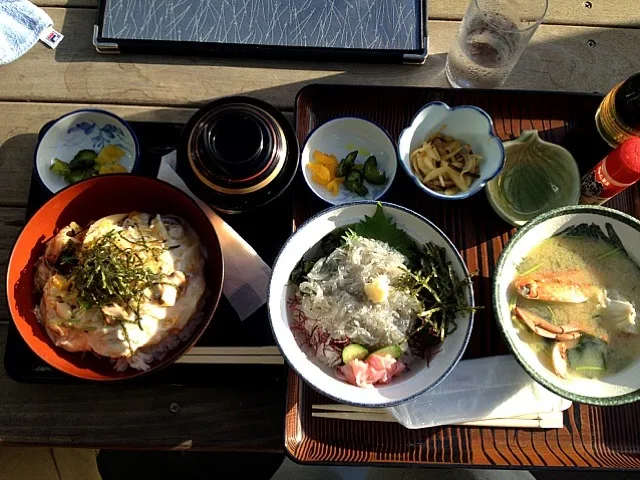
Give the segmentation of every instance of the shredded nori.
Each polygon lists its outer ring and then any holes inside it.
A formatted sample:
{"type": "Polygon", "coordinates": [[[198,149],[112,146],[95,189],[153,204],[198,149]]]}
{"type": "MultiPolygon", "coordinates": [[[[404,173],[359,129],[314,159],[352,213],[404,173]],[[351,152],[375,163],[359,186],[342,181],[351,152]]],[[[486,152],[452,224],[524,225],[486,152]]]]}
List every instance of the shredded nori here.
{"type": "Polygon", "coordinates": [[[594,223],[589,224],[585,223],[582,224],[574,225],[567,228],[556,234],[555,236],[560,236],[583,237],[602,240],[615,246],[608,237],[602,230],[600,226],[594,223]]]}
{"type": "Polygon", "coordinates": [[[472,313],[481,307],[471,307],[467,300],[467,289],[471,284],[472,275],[461,279],[455,273],[451,262],[446,257],[446,249],[429,242],[419,252],[419,260],[417,265],[407,271],[403,279],[404,286],[417,296],[423,306],[423,311],[418,313],[412,330],[407,335],[409,346],[413,353],[426,358],[433,347],[443,342],[446,336],[452,334],[458,327],[454,319],[461,313],[472,313]]]}

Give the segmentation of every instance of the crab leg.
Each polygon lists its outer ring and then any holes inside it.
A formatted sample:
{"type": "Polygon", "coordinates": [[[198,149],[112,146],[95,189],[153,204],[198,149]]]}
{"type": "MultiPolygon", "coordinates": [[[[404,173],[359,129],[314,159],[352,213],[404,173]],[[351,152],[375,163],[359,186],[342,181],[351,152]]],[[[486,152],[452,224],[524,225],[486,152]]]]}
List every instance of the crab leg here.
{"type": "Polygon", "coordinates": [[[603,300],[604,292],[599,288],[594,285],[583,280],[583,274],[578,271],[568,271],[564,272],[544,273],[536,273],[519,277],[515,279],[514,286],[518,293],[525,298],[537,300],[568,303],[580,303],[585,302],[591,298],[597,298],[600,303],[603,300]]]}
{"type": "Polygon", "coordinates": [[[513,311],[516,317],[524,323],[535,333],[543,337],[563,341],[573,340],[579,338],[581,335],[577,327],[566,325],[555,325],[528,311],[519,307],[515,307],[513,311]]]}
{"type": "Polygon", "coordinates": [[[567,351],[573,348],[578,344],[577,340],[571,340],[569,341],[562,341],[555,343],[552,352],[552,363],[554,371],[557,376],[563,379],[567,379],[568,373],[568,360],[567,351]]]}
{"type": "Polygon", "coordinates": [[[567,345],[563,342],[558,342],[554,344],[552,352],[552,363],[554,371],[558,377],[563,379],[567,379],[568,375],[568,366],[567,345]]]}

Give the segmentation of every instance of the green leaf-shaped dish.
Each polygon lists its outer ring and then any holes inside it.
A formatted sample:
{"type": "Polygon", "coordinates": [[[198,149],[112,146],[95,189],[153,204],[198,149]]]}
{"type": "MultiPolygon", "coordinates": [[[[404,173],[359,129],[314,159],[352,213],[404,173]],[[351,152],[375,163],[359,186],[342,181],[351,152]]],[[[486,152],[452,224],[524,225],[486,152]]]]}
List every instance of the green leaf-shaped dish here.
{"type": "Polygon", "coordinates": [[[504,168],[499,175],[487,184],[487,194],[490,204],[499,216],[515,226],[521,226],[538,215],[553,209],[578,204],[580,196],[580,177],[577,164],[570,152],[560,146],[541,140],[536,130],[526,130],[516,140],[504,142],[506,159],[504,168]]]}

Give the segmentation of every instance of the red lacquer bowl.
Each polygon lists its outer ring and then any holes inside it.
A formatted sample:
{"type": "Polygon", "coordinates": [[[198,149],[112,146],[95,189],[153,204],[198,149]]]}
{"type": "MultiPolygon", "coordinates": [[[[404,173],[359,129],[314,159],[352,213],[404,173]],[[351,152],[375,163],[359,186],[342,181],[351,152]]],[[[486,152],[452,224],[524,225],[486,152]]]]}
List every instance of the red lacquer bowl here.
{"type": "Polygon", "coordinates": [[[211,222],[195,201],[180,190],[162,181],[125,174],[94,177],[63,189],[43,205],[28,222],[18,237],[9,260],[6,286],[9,309],[14,322],[23,339],[39,357],[54,368],[73,376],[91,380],[120,380],[155,371],[172,363],[187,351],[195,343],[211,321],[222,291],[223,275],[223,260],[219,240],[211,222]],[[90,353],[72,353],[54,346],[33,312],[40,298],[34,292],[34,263],[44,253],[45,243],[61,229],[73,221],[83,226],[104,216],[133,211],[177,215],[184,219],[196,232],[207,253],[205,272],[209,294],[203,307],[204,318],[190,336],[164,357],[151,363],[151,369],[145,372],[129,368],[122,372],[114,370],[109,360],[90,353]]]}

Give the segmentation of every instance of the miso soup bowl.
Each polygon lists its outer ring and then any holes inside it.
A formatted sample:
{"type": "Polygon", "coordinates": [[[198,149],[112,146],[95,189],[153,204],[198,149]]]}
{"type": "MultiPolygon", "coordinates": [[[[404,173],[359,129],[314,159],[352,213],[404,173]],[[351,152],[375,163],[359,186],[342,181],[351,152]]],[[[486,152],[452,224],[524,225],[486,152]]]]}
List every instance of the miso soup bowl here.
{"type": "MultiPolygon", "coordinates": [[[[572,226],[583,224],[597,224],[604,232],[607,224],[611,225],[622,242],[625,249],[634,262],[640,266],[640,251],[637,247],[640,243],[640,221],[632,216],[613,209],[597,206],[578,205],[558,208],[545,213],[531,220],[515,234],[503,251],[496,266],[493,283],[493,305],[496,320],[506,340],[518,361],[532,378],[561,397],[581,403],[604,406],[620,405],[640,400],[640,358],[624,370],[595,379],[569,377],[565,380],[558,377],[539,357],[530,344],[521,337],[517,328],[511,318],[509,303],[510,286],[517,275],[516,268],[524,258],[543,241],[572,226]]],[[[635,305],[637,310],[640,305],[635,305]]]]}

